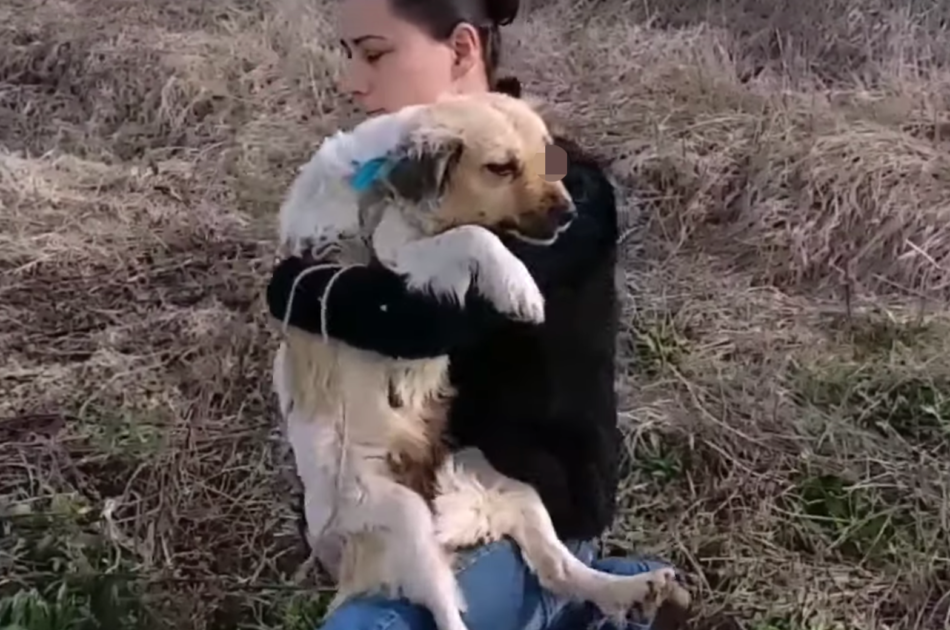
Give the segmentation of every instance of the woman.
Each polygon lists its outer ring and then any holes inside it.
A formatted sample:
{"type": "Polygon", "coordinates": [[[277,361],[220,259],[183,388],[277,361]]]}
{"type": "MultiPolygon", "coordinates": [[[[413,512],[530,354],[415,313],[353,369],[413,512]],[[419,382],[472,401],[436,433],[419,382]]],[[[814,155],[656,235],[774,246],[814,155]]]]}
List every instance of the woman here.
{"type": "MultiPolygon", "coordinates": [[[[546,296],[547,322],[539,327],[505,321],[474,295],[465,310],[407,290],[400,277],[379,266],[350,269],[335,282],[327,307],[327,334],[351,345],[402,359],[451,355],[451,378],[458,392],[450,418],[450,435],[457,446],[479,446],[497,469],[537,487],[561,537],[582,560],[610,573],[634,574],[658,568],[660,563],[618,558],[596,560],[593,541],[612,521],[621,437],[616,426],[616,401],[613,387],[616,316],[614,272],[617,231],[614,191],[599,167],[566,141],[561,141],[569,156],[569,169],[564,181],[578,206],[578,217],[551,247],[506,240],[506,245],[523,260],[546,296]]],[[[430,102],[447,93],[476,93],[515,85],[515,80],[497,80],[501,26],[514,20],[519,0],[342,0],[341,40],[349,58],[345,88],[368,114],[395,111],[407,105],[430,102]]],[[[597,619],[591,606],[565,602],[542,590],[510,542],[500,542],[466,553],[458,578],[469,606],[465,618],[470,630],[574,629],[597,619]]],[[[406,601],[367,597],[345,603],[324,621],[324,630],[432,630],[434,623],[427,611],[406,601]]],[[[319,299],[334,269],[307,274],[296,289],[290,324],[318,334],[322,327],[319,299]]],[[[293,280],[308,266],[299,258],[289,258],[276,267],[267,295],[271,315],[283,320],[293,280]]]]}

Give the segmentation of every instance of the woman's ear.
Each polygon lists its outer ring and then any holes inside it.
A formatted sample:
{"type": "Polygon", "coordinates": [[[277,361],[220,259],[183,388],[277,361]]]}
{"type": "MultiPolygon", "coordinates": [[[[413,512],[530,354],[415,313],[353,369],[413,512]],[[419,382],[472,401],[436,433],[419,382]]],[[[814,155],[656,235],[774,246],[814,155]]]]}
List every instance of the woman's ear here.
{"type": "Polygon", "coordinates": [[[482,56],[481,43],[476,28],[469,23],[460,23],[453,32],[449,41],[454,53],[454,61],[452,69],[452,78],[457,80],[469,74],[477,65],[482,63],[482,56]]]}

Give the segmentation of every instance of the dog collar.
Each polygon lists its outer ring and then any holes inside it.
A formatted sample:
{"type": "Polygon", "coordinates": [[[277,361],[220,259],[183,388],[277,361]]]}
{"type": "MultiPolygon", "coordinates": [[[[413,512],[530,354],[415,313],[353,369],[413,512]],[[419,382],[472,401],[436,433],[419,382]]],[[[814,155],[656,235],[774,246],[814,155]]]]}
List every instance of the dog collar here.
{"type": "Polygon", "coordinates": [[[384,174],[386,168],[389,164],[389,159],[386,157],[378,157],[362,163],[355,162],[353,165],[357,168],[350,180],[351,186],[358,192],[363,192],[369,188],[376,180],[384,174]]]}

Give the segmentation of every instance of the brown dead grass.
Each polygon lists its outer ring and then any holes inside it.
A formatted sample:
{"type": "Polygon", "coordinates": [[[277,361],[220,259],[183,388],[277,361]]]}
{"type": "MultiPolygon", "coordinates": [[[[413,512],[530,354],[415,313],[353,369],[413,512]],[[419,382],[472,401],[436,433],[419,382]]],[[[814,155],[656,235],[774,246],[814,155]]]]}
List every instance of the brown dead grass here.
{"type": "MultiPolygon", "coordinates": [[[[863,0],[781,2],[669,0],[658,5],[612,2],[538,4],[515,30],[512,64],[533,90],[551,99],[583,141],[613,159],[613,172],[626,193],[625,281],[630,293],[621,342],[621,388],[631,456],[618,521],[604,541],[609,548],[664,554],[694,574],[699,600],[693,627],[768,630],[945,628],[950,618],[950,320],[943,312],[950,289],[950,41],[939,5],[863,0]]],[[[0,275],[0,626],[33,613],[29,628],[121,627],[230,628],[311,628],[319,614],[321,598],[289,581],[301,554],[289,506],[293,489],[269,390],[269,360],[275,343],[259,296],[271,262],[276,205],[295,168],[330,129],[351,119],[330,86],[336,63],[326,6],[317,2],[210,0],[204,3],[16,0],[0,7],[0,275]]]]}

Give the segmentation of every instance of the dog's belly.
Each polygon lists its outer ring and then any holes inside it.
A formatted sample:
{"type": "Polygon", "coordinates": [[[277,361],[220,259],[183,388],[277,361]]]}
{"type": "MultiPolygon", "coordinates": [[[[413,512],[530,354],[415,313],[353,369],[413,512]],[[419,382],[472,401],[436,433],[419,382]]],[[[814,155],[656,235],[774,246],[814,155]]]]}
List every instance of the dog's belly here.
{"type": "MultiPolygon", "coordinates": [[[[431,500],[435,490],[436,469],[444,455],[441,437],[444,427],[446,398],[449,393],[447,358],[418,361],[396,361],[294,330],[278,351],[274,365],[275,385],[287,423],[287,435],[293,449],[297,471],[304,486],[306,520],[311,533],[322,531],[332,515],[332,507],[339,491],[348,494],[360,477],[366,475],[391,478],[431,500]],[[346,447],[346,461],[340,460],[340,451],[346,447]],[[341,462],[345,465],[341,476],[339,469],[341,462]]],[[[375,561],[378,543],[360,538],[342,561],[342,565],[363,564],[375,561]]]]}
{"type": "Polygon", "coordinates": [[[447,358],[418,361],[396,361],[296,331],[279,352],[275,367],[284,397],[292,401],[292,410],[282,402],[289,425],[297,424],[295,444],[309,455],[297,455],[298,470],[302,476],[319,474],[316,470],[308,472],[308,467],[327,465],[327,453],[345,448],[364,471],[392,477],[431,499],[435,483],[435,469],[443,459],[442,436],[445,426],[448,389],[447,358]],[[309,433],[320,433],[319,441],[309,433]]]}

